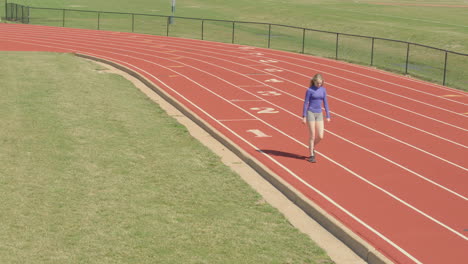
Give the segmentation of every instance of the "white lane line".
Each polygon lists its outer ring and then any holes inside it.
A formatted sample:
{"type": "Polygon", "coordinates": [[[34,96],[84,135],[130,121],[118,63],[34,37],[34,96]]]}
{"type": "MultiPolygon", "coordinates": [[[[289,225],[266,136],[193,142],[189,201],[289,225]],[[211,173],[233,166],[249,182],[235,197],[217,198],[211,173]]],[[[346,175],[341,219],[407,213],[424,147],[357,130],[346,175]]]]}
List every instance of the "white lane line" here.
{"type": "Polygon", "coordinates": [[[231,122],[246,121],[259,121],[256,119],[220,119],[217,121],[222,122],[231,122]]]}
{"type": "Polygon", "coordinates": [[[255,99],[250,100],[238,99],[233,99],[230,101],[235,102],[254,102],[263,101],[265,100],[255,99]]]}

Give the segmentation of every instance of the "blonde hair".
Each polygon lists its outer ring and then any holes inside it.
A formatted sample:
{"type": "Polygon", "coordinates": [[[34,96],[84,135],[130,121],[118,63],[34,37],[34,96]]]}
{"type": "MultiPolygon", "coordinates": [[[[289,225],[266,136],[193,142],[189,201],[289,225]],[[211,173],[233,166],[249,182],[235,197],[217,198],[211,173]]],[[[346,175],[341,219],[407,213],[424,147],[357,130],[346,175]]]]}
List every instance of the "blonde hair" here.
{"type": "Polygon", "coordinates": [[[311,80],[310,83],[310,87],[314,86],[315,85],[315,81],[321,80],[322,82],[322,86],[324,81],[322,75],[318,73],[319,74],[315,74],[311,80]]]}

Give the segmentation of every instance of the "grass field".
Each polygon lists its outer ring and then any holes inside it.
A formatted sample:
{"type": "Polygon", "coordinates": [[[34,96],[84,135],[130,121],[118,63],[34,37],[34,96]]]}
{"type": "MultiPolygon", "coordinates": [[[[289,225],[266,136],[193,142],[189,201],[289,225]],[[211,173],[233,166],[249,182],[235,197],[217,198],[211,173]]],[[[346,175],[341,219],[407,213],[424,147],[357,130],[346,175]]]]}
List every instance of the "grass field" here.
{"type": "Polygon", "coordinates": [[[296,230],[278,211],[267,204],[236,174],[220,162],[219,158],[193,138],[185,129],[121,76],[101,72],[102,68],[93,63],[65,54],[1,52],[0,77],[1,81],[0,114],[2,121],[0,128],[0,233],[0,263],[262,263],[332,263],[328,256],[305,235],[296,230]]]}

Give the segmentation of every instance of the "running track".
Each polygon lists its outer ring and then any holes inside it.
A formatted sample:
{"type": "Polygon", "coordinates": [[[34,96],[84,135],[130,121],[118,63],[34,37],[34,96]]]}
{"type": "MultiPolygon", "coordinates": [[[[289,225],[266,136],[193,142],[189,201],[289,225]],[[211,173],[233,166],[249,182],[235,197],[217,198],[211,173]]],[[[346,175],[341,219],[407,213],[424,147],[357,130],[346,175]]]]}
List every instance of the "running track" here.
{"type": "Polygon", "coordinates": [[[261,48],[176,38],[127,33],[13,24],[0,24],[0,50],[65,52],[83,54],[114,62],[133,70],[153,83],[250,156],[295,189],[302,196],[319,206],[346,228],[396,263],[466,263],[468,256],[468,93],[400,76],[374,69],[316,57],[261,48]],[[307,153],[307,130],[301,121],[303,97],[310,78],[317,72],[324,74],[333,120],[326,124],[325,140],[318,146],[318,163],[312,164],[305,161],[307,153]]]}

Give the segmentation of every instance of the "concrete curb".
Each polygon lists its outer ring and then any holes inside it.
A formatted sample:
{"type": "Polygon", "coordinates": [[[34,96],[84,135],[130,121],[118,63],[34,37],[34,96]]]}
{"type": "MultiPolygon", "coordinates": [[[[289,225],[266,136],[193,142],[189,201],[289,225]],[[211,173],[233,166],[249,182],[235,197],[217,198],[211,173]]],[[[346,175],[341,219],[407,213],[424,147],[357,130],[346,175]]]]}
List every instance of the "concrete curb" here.
{"type": "Polygon", "coordinates": [[[361,258],[369,264],[387,264],[394,263],[361,238],[354,233],[317,205],[308,199],[280,177],[258,161],[252,156],[241,149],[229,139],[220,133],[208,123],[201,119],[193,112],[181,104],[174,98],[143,76],[132,70],[118,63],[100,58],[75,52],[75,56],[84,58],[104,63],[112,66],[129,74],[139,80],[169,103],[204,130],[210,135],[225,146],[269,182],[291,201],[334,236],[340,240],[361,258]]]}

